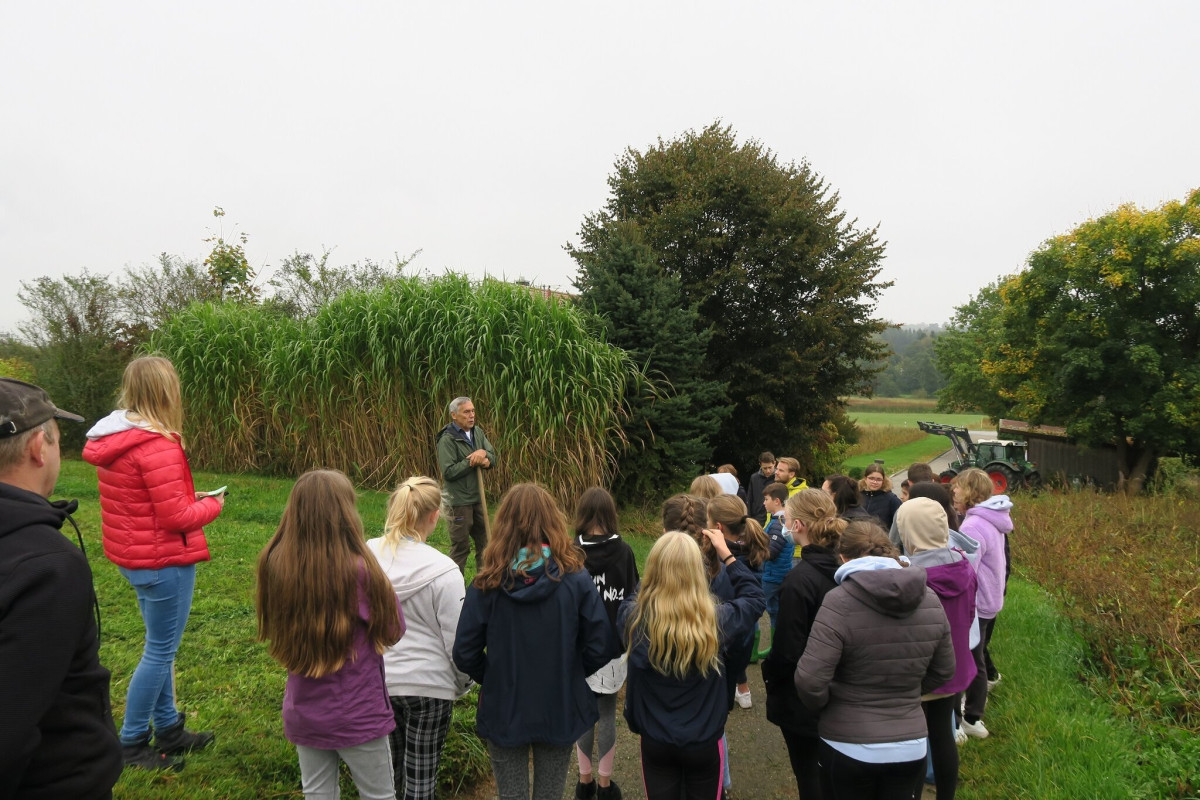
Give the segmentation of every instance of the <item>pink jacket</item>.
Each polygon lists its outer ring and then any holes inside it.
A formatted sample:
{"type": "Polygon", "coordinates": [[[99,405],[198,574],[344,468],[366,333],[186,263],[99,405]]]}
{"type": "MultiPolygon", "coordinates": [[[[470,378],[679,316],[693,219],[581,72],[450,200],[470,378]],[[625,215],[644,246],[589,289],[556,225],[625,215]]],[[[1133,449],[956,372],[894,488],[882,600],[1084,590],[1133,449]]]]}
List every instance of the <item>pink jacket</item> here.
{"type": "Polygon", "coordinates": [[[222,505],[214,498],[196,499],[189,464],[179,441],[137,426],[127,420],[124,411],[115,411],[90,430],[82,458],[98,468],[104,552],[111,562],[128,569],[159,569],[170,566],[182,566],[211,560],[202,528],[218,516],[222,505]]]}

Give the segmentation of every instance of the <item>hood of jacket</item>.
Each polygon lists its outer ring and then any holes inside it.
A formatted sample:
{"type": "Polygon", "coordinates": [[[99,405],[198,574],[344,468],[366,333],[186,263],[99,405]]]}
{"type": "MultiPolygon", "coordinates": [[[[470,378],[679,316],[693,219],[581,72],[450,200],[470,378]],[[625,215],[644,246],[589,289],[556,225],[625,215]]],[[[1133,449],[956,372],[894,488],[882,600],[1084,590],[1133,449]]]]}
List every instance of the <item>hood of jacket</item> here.
{"type": "Polygon", "coordinates": [[[941,598],[956,597],[970,590],[974,591],[975,581],[971,580],[974,571],[969,562],[961,553],[949,548],[940,548],[923,552],[912,557],[912,565],[925,568],[927,585],[941,598]]]}
{"type": "Polygon", "coordinates": [[[978,516],[989,523],[1000,532],[1006,534],[1014,530],[1010,512],[1013,505],[1007,495],[997,495],[967,510],[964,517],[978,516]]]}
{"type": "Polygon", "coordinates": [[[801,548],[800,553],[800,559],[836,583],[836,574],[841,564],[835,553],[830,549],[822,546],[810,544],[801,548]]]}
{"type": "Polygon", "coordinates": [[[78,506],[78,502],[73,500],[62,500],[51,502],[36,493],[8,484],[0,482],[0,537],[4,537],[18,530],[35,525],[48,525],[60,530],[68,515],[74,512],[78,506]]]}
{"type": "Polygon", "coordinates": [[[378,537],[367,542],[368,547],[376,556],[382,567],[391,580],[393,588],[401,602],[407,601],[413,596],[448,572],[458,572],[457,566],[438,551],[427,544],[408,540],[401,541],[395,549],[388,547],[383,537],[378,537]],[[402,562],[404,573],[401,577],[387,567],[392,560],[402,562]]]}
{"type": "Polygon", "coordinates": [[[902,567],[894,558],[867,556],[846,562],[837,571],[835,579],[849,594],[878,612],[896,618],[909,617],[920,605],[926,592],[926,571],[918,566],[902,567]]]}
{"type": "Polygon", "coordinates": [[[600,539],[578,535],[575,539],[575,544],[585,551],[589,572],[596,574],[606,571],[610,568],[619,560],[624,558],[625,549],[622,545],[622,540],[619,534],[614,534],[600,539]]]}
{"type": "Polygon", "coordinates": [[[162,434],[151,430],[143,425],[129,421],[126,410],[116,410],[100,420],[88,431],[83,456],[85,461],[95,466],[105,467],[110,465],[131,449],[162,434]]]}
{"type": "Polygon", "coordinates": [[[962,550],[968,557],[972,556],[978,552],[980,545],[978,541],[969,535],[957,530],[949,529],[949,546],[962,550]]]}
{"type": "Polygon", "coordinates": [[[559,579],[561,575],[558,565],[553,560],[548,558],[543,564],[528,571],[527,577],[513,572],[511,585],[503,585],[499,588],[515,602],[530,604],[542,602],[553,595],[560,587],[561,583],[559,579]]]}

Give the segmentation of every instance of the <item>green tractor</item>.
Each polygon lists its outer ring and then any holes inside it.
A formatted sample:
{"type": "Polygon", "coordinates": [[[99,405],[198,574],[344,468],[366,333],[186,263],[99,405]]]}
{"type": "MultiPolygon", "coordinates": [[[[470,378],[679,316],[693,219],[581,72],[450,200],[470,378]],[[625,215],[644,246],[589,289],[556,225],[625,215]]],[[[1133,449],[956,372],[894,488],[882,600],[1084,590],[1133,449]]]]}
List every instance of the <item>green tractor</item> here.
{"type": "Polygon", "coordinates": [[[988,440],[972,442],[968,429],[939,423],[918,422],[918,428],[927,433],[949,437],[959,458],[938,476],[943,483],[949,483],[959,472],[972,467],[977,467],[985,471],[991,479],[996,494],[1011,492],[1025,486],[1034,487],[1040,484],[1041,478],[1036,464],[1027,460],[1025,443],[1008,440],[988,440]]]}

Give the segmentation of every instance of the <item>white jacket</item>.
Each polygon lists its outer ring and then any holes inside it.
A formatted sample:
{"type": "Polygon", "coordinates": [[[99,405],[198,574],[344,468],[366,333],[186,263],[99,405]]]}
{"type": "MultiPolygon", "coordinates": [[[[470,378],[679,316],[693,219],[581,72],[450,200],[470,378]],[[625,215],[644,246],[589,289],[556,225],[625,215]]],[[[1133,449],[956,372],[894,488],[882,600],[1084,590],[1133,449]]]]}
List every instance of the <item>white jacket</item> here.
{"type": "Polygon", "coordinates": [[[388,577],[401,603],[407,627],[403,638],[384,652],[385,674],[389,696],[417,696],[452,700],[463,695],[470,686],[470,679],[456,669],[451,657],[457,626],[465,595],[465,586],[462,574],[450,558],[427,544],[403,540],[394,551],[386,546],[382,537],[368,540],[367,545],[388,577]]]}

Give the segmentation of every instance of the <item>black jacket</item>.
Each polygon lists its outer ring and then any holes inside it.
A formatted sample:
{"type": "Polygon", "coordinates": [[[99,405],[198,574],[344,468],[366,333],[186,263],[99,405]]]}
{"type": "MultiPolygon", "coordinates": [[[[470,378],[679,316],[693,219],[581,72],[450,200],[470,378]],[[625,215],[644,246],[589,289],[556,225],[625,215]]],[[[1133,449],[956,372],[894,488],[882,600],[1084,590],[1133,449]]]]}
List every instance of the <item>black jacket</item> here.
{"type": "MultiPolygon", "coordinates": [[[[616,628],[618,612],[622,602],[635,593],[639,580],[636,558],[630,546],[618,534],[597,539],[592,537],[577,536],[575,542],[585,553],[585,568],[592,578],[612,625],[612,640],[615,647],[619,647],[620,637],[616,628]]],[[[621,654],[618,650],[611,655],[615,658],[621,654]]]]}
{"type": "Polygon", "coordinates": [[[109,694],[110,674],[98,661],[99,641],[90,568],[83,553],[61,534],[61,527],[76,503],[51,503],[37,494],[0,482],[0,798],[81,798],[108,797],[123,768],[121,749],[112,718],[109,694]]]}
{"type": "Polygon", "coordinates": [[[885,530],[890,530],[896,512],[901,504],[900,498],[892,492],[880,489],[860,491],[861,501],[861,508],[879,520],[885,530]]]}
{"type": "Polygon", "coordinates": [[[765,488],[774,481],[774,477],[769,477],[762,475],[761,468],[755,470],[750,476],[748,482],[748,489],[746,501],[749,516],[758,519],[765,517],[764,494],[765,488]]]}
{"type": "Polygon", "coordinates": [[[777,626],[770,654],[761,664],[767,691],[767,720],[799,735],[816,736],[818,716],[809,711],[801,702],[795,690],[793,679],[795,668],[804,650],[814,619],[826,593],[835,587],[834,575],[840,563],[832,550],[814,545],[802,548],[799,563],[789,572],[781,587],[777,626]]]}

